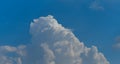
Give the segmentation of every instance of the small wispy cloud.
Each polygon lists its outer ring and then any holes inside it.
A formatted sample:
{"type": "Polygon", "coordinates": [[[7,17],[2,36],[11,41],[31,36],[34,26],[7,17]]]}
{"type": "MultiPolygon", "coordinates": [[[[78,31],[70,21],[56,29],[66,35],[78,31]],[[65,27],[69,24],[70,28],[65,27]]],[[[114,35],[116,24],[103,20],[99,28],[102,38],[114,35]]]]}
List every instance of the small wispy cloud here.
{"type": "Polygon", "coordinates": [[[103,11],[104,9],[105,8],[101,5],[99,0],[97,0],[93,1],[90,5],[89,8],[93,10],[98,10],[103,11]]]}
{"type": "Polygon", "coordinates": [[[118,43],[112,46],[115,47],[113,48],[120,49],[120,43],[118,43]]]}
{"type": "Polygon", "coordinates": [[[115,38],[115,44],[113,44],[113,48],[118,49],[120,49],[120,36],[119,36],[115,38]]]}

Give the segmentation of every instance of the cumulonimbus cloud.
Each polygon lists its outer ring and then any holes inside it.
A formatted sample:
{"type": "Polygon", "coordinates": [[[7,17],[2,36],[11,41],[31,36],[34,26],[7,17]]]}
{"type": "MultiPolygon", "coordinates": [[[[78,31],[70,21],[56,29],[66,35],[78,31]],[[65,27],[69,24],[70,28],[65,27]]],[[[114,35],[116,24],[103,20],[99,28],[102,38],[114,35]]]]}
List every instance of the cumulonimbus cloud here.
{"type": "Polygon", "coordinates": [[[46,17],[41,17],[37,19],[33,19],[35,20],[30,24],[30,34],[32,35],[31,42],[33,42],[27,45],[21,45],[17,47],[7,46],[0,46],[0,64],[109,64],[109,63],[102,53],[100,53],[97,49],[97,47],[93,46],[90,48],[87,47],[83,44],[85,43],[80,42],[75,36],[70,29],[68,29],[64,28],[61,24],[58,23],[56,19],[53,18],[53,16],[49,15],[46,17]]]}

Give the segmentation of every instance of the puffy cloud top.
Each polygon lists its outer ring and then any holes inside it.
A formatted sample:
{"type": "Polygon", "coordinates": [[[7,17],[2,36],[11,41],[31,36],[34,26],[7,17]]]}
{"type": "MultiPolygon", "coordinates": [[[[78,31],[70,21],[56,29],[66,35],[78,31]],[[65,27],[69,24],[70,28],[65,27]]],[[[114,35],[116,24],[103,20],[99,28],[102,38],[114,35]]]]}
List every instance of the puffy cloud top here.
{"type": "Polygon", "coordinates": [[[46,17],[41,17],[37,19],[33,19],[35,20],[30,24],[30,33],[32,36],[32,43],[31,43],[27,45],[22,45],[17,47],[7,46],[1,46],[0,49],[0,64],[109,64],[109,63],[102,53],[98,52],[97,47],[93,46],[90,48],[87,47],[81,42],[77,39],[70,29],[68,29],[64,28],[61,24],[58,23],[56,19],[53,18],[53,16],[49,15],[46,17]]]}

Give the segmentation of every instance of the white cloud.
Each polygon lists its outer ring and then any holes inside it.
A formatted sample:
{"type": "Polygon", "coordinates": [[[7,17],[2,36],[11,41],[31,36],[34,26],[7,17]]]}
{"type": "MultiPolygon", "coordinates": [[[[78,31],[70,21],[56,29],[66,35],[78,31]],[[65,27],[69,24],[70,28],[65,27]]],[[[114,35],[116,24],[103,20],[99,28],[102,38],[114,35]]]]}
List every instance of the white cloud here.
{"type": "Polygon", "coordinates": [[[91,48],[85,47],[83,43],[78,40],[72,32],[71,30],[65,28],[60,24],[58,23],[56,19],[53,18],[53,16],[49,15],[46,17],[41,17],[37,19],[33,19],[35,20],[30,24],[30,32],[32,36],[32,43],[27,45],[18,46],[18,47],[5,46],[1,46],[0,49],[0,64],[109,64],[109,63],[102,53],[98,52],[97,47],[93,46],[91,48]]]}
{"type": "Polygon", "coordinates": [[[94,10],[98,10],[103,11],[104,9],[104,7],[100,4],[99,0],[96,0],[92,2],[89,8],[94,10]]]}
{"type": "Polygon", "coordinates": [[[48,45],[44,43],[45,44],[41,44],[41,46],[43,49],[45,53],[44,55],[44,59],[46,63],[47,64],[55,64],[54,59],[55,59],[54,52],[50,49],[49,49],[48,45]]]}

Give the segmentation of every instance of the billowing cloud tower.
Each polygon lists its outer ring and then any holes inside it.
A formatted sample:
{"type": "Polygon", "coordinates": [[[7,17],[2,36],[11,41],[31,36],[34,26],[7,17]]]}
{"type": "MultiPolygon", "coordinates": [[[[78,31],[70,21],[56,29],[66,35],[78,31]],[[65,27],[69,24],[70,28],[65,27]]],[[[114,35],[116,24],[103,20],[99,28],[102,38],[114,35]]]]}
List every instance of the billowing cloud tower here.
{"type": "Polygon", "coordinates": [[[90,48],[87,47],[81,42],[77,39],[70,29],[68,29],[64,28],[61,24],[58,23],[56,19],[53,18],[53,16],[49,15],[46,17],[41,17],[37,19],[33,19],[35,20],[30,24],[30,34],[32,35],[31,42],[33,42],[27,45],[21,45],[17,47],[7,46],[1,46],[0,49],[0,64],[109,64],[109,63],[102,53],[98,52],[97,47],[93,46],[90,48]]]}

